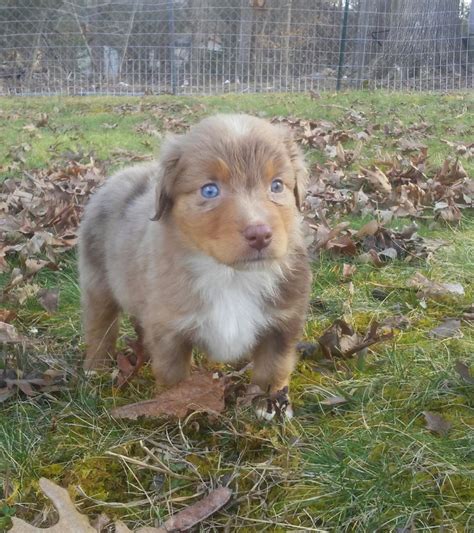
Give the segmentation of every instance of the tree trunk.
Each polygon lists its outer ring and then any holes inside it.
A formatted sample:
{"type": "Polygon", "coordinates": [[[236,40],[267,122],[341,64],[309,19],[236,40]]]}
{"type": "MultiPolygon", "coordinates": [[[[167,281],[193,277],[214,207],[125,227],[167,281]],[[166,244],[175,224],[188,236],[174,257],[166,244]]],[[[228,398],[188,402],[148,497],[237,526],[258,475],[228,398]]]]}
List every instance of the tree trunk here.
{"type": "Polygon", "coordinates": [[[242,0],[241,5],[240,14],[239,37],[239,42],[238,61],[236,78],[240,78],[241,83],[248,81],[249,76],[249,72],[251,52],[251,44],[253,20],[253,10],[248,0],[242,0]]]}
{"type": "Polygon", "coordinates": [[[461,23],[459,15],[459,0],[393,0],[392,18],[387,38],[383,44],[383,56],[376,63],[378,77],[384,77],[390,69],[395,69],[404,79],[418,76],[424,72],[432,74],[434,71],[443,72],[459,64],[461,48],[461,23]]]}
{"type": "Polygon", "coordinates": [[[468,61],[470,66],[474,69],[474,1],[470,7],[470,11],[468,23],[468,61]]]}
{"type": "Polygon", "coordinates": [[[377,54],[381,52],[383,42],[387,37],[390,19],[391,6],[392,0],[360,0],[357,18],[357,29],[355,35],[354,51],[352,63],[354,68],[354,85],[360,87],[369,76],[367,67],[377,54]]]}

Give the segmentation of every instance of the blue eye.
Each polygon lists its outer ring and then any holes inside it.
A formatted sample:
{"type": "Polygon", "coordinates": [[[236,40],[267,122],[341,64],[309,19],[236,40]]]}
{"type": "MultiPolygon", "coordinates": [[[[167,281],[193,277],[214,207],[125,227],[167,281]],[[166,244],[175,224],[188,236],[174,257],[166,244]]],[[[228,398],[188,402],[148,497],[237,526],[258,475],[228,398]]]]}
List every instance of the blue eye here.
{"type": "Polygon", "coordinates": [[[284,185],[281,179],[274,179],[271,184],[271,192],[274,193],[279,193],[283,192],[284,189],[284,185]]]}
{"type": "Polygon", "coordinates": [[[209,183],[201,187],[201,195],[205,198],[210,199],[215,198],[220,195],[220,190],[217,184],[213,183],[209,183]]]}

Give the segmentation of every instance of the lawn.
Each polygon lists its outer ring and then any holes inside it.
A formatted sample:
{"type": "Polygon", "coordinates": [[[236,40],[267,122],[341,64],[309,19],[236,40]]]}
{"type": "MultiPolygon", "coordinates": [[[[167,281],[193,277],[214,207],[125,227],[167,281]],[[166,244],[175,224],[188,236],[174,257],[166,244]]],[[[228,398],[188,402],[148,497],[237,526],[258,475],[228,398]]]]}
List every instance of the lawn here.
{"type": "MultiPolygon", "coordinates": [[[[0,403],[0,498],[0,528],[8,529],[13,514],[44,528],[54,522],[55,514],[39,490],[38,479],[44,476],[69,489],[79,509],[92,518],[102,512],[112,519],[122,519],[132,529],[144,525],[157,525],[221,484],[234,491],[230,503],[201,524],[201,531],[474,531],[474,337],[471,306],[474,298],[474,220],[472,209],[463,207],[461,220],[442,220],[429,206],[418,215],[392,219],[386,226],[400,229],[415,220],[424,242],[442,241],[430,257],[396,258],[379,266],[324,249],[313,254],[313,297],[303,341],[314,343],[336,319],[343,319],[363,335],[372,322],[394,324],[393,337],[353,357],[327,360],[318,352],[301,359],[291,383],[296,417],[290,422],[261,423],[250,410],[229,406],[222,415],[212,418],[196,413],[178,422],[164,419],[130,421],[116,420],[109,413],[113,407],[153,396],[153,380],[147,367],[122,391],[113,387],[111,375],[85,377],[80,370],[82,343],[75,250],[61,253],[57,269],[43,268],[11,289],[13,273],[25,269],[24,258],[9,252],[5,272],[0,277],[5,292],[3,317],[30,343],[4,343],[0,365],[27,375],[32,369],[56,369],[68,374],[67,386],[33,395],[20,392],[0,403]],[[436,282],[461,284],[464,291],[454,297],[422,297],[409,283],[417,272],[436,282]],[[48,313],[38,299],[38,289],[59,288],[59,308],[48,313]],[[459,319],[459,328],[447,335],[430,334],[446,317],[459,319]],[[429,428],[424,412],[440,415],[443,427],[429,428]],[[344,264],[357,266],[348,276],[344,264]]],[[[72,161],[109,171],[156,154],[165,131],[181,132],[202,117],[217,112],[247,112],[268,118],[285,117],[331,122],[333,130],[342,131],[337,155],[307,143],[304,147],[314,175],[345,155],[354,152],[358,155],[338,166],[344,175],[361,175],[375,164],[389,173],[385,160],[427,148],[426,180],[432,179],[447,158],[458,159],[468,176],[474,175],[472,94],[406,94],[375,92],[314,95],[228,95],[220,97],[189,97],[4,99],[0,101],[0,180],[6,184],[46,174],[50,168],[64,169],[72,161]],[[413,146],[399,144],[408,138],[413,146]]],[[[374,213],[336,208],[327,211],[328,223],[347,222],[356,230],[374,218],[374,213]]],[[[213,365],[198,357],[198,365],[213,369],[213,365]]],[[[370,194],[370,184],[362,180],[360,186],[370,194]]],[[[132,329],[125,323],[121,341],[132,329]]]]}

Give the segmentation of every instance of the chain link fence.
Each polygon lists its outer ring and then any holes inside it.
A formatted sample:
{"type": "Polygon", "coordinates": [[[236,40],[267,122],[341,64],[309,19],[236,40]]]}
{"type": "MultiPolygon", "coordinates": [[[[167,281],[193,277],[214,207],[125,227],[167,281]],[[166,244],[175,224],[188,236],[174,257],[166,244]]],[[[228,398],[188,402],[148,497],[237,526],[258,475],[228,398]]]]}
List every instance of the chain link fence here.
{"type": "Polygon", "coordinates": [[[403,90],[456,90],[472,88],[474,79],[474,15],[467,0],[0,0],[0,94],[36,95],[47,94],[216,94],[228,92],[293,92],[361,88],[403,90]]]}

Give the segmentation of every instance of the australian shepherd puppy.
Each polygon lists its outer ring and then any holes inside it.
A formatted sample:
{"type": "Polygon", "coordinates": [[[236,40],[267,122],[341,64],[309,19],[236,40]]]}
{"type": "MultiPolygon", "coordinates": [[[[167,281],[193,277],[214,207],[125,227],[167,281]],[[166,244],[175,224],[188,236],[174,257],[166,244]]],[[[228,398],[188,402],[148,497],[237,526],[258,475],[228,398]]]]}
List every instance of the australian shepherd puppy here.
{"type": "Polygon", "coordinates": [[[309,297],[311,276],[301,231],[299,209],[306,188],[307,174],[302,155],[286,129],[247,115],[219,115],[202,120],[185,135],[170,138],[164,143],[158,163],[126,169],[111,177],[94,195],[86,208],[80,231],[79,250],[80,281],[86,346],[85,369],[101,369],[113,359],[121,311],[128,313],[137,323],[157,381],[168,386],[187,377],[190,371],[193,345],[199,348],[215,361],[228,363],[250,356],[253,361],[253,382],[266,392],[275,392],[287,386],[296,361],[295,346],[302,332],[309,297]]]}

